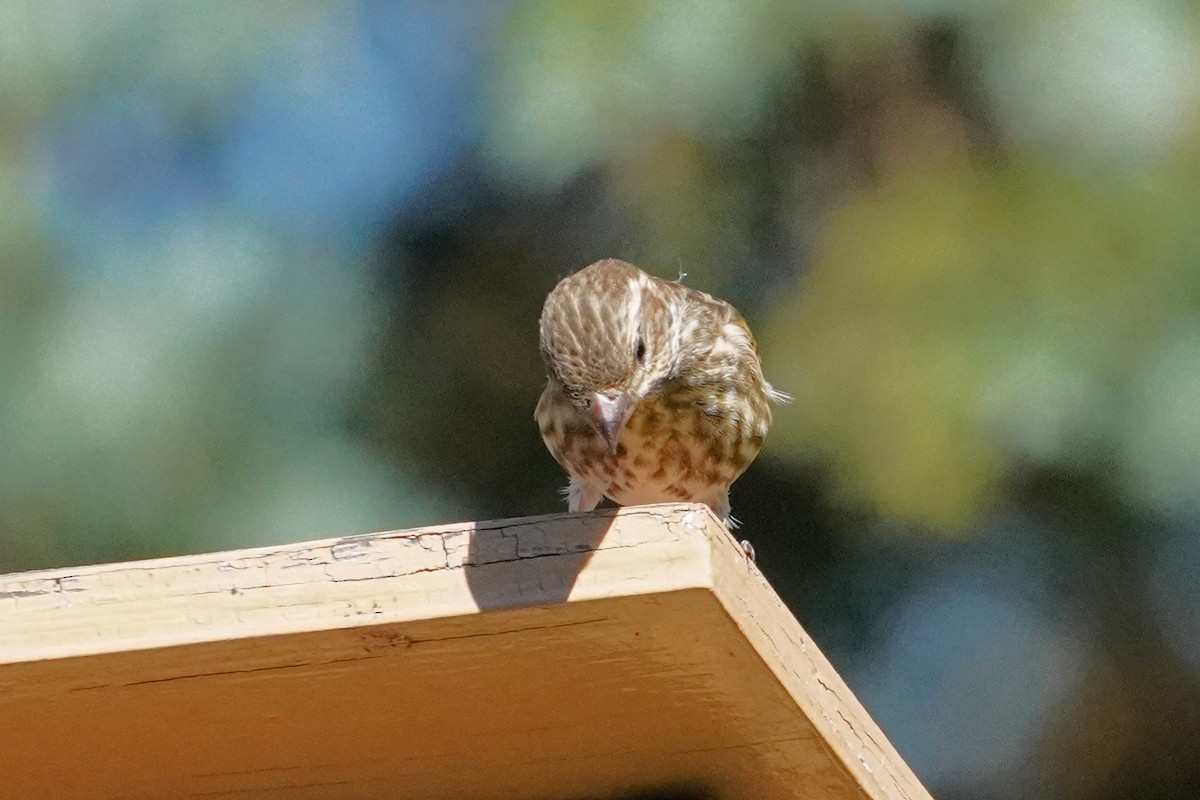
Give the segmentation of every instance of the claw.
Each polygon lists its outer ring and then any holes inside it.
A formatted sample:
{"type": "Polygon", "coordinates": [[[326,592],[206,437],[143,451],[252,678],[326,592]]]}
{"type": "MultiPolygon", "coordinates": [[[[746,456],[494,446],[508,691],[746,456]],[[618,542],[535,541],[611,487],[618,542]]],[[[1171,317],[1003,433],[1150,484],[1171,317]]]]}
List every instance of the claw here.
{"type": "Polygon", "coordinates": [[[749,540],[743,539],[740,543],[741,548],[749,563],[756,563],[756,554],[753,546],[749,540]]]}

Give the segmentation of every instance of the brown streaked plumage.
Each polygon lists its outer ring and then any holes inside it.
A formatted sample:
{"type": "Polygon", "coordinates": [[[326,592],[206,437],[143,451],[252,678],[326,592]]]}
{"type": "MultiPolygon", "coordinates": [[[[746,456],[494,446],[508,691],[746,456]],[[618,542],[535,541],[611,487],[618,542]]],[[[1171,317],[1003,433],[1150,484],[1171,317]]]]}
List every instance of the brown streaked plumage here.
{"type": "Polygon", "coordinates": [[[656,278],[623,261],[606,258],[562,279],[547,297],[540,321],[540,344],[549,379],[534,414],[547,447],[569,475],[569,511],[592,510],[604,495],[621,505],[682,501],[706,502],[723,520],[730,523],[728,489],[757,455],[772,420],[769,402],[787,399],[765,382],[753,337],[739,313],[730,304],[688,287],[656,278]]]}

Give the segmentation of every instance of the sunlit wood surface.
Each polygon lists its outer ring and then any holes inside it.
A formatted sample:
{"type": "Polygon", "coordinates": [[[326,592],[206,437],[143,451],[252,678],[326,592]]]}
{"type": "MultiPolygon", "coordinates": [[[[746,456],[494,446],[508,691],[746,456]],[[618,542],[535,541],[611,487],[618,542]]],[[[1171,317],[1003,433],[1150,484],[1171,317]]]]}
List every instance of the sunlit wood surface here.
{"type": "Polygon", "coordinates": [[[452,525],[223,553],[0,576],[0,763],[4,763],[3,796],[26,798],[595,798],[660,788],[689,788],[716,798],[928,798],[927,794],[807,635],[721,525],[704,507],[684,504],[452,525]]]}

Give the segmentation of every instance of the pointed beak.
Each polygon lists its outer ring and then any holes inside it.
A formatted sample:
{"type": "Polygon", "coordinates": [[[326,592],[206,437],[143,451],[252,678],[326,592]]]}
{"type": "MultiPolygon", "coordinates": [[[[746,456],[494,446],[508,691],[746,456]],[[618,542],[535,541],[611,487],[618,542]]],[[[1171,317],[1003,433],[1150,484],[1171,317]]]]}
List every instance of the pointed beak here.
{"type": "Polygon", "coordinates": [[[629,395],[615,392],[601,392],[594,395],[590,403],[590,411],[600,431],[614,454],[617,450],[620,436],[635,406],[633,400],[629,395]]]}

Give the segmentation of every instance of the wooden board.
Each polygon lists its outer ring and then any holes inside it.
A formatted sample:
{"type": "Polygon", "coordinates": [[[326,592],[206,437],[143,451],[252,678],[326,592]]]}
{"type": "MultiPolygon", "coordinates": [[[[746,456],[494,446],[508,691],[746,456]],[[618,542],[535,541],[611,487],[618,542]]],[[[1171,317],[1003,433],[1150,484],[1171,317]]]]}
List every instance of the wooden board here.
{"type": "Polygon", "coordinates": [[[0,752],[5,796],[69,798],[591,798],[664,787],[689,787],[719,798],[928,798],[927,794],[790,613],[705,506],[644,507],[400,531],[217,554],[0,576],[0,752]]]}

